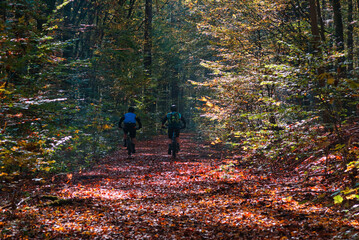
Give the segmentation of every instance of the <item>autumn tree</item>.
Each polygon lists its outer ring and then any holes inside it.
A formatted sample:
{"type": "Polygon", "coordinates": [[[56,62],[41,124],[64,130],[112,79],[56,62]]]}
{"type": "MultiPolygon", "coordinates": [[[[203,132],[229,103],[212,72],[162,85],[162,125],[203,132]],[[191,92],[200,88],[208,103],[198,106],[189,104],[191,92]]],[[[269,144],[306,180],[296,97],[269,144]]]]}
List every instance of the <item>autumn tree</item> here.
{"type": "Polygon", "coordinates": [[[1,34],[0,69],[0,92],[1,110],[0,114],[1,138],[1,150],[0,163],[1,169],[0,176],[9,179],[18,175],[22,176],[41,169],[48,170],[48,161],[42,158],[46,154],[47,142],[51,136],[45,134],[49,129],[45,122],[51,118],[51,103],[58,101],[52,98],[47,88],[52,78],[48,72],[53,70],[56,63],[59,59],[53,53],[61,48],[53,41],[53,32],[54,26],[47,19],[51,19],[50,13],[55,9],[54,1],[40,1],[36,2],[20,1],[2,1],[0,21],[1,34]]]}
{"type": "Polygon", "coordinates": [[[320,154],[323,145],[343,158],[342,171],[346,170],[346,165],[354,159],[347,154],[354,146],[344,136],[343,127],[347,121],[352,121],[355,117],[354,107],[357,103],[354,97],[358,87],[355,79],[343,80],[344,39],[342,15],[343,10],[339,1],[331,1],[331,8],[318,1],[257,1],[247,2],[229,1],[223,2],[203,0],[201,4],[193,5],[201,17],[197,24],[201,32],[214,38],[211,44],[217,54],[211,59],[204,59],[202,65],[213,71],[213,76],[202,82],[193,83],[202,86],[206,95],[200,98],[205,118],[205,128],[216,143],[225,142],[234,147],[239,146],[254,159],[268,159],[271,166],[294,166],[313,154],[320,154]],[[326,136],[310,146],[311,151],[298,151],[308,146],[308,142],[320,134],[325,134],[318,129],[318,124],[333,133],[331,140],[326,136]],[[333,17],[334,27],[323,24],[333,17]],[[328,30],[332,34],[325,34],[328,30]],[[337,146],[336,150],[330,146],[337,146]],[[213,93],[209,93],[209,88],[213,93]]]}

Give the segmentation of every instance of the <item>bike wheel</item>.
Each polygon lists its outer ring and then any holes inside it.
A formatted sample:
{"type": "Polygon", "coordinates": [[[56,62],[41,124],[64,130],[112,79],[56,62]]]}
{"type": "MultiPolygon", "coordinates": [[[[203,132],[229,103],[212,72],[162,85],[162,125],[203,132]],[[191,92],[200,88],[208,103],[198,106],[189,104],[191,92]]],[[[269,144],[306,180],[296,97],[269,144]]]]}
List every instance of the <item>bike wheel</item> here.
{"type": "Polygon", "coordinates": [[[128,156],[132,156],[131,155],[133,151],[133,146],[132,142],[130,138],[127,138],[126,143],[127,144],[127,148],[128,156]]]}
{"type": "Polygon", "coordinates": [[[175,158],[178,151],[177,150],[177,143],[174,141],[172,144],[172,157],[175,158]]]}

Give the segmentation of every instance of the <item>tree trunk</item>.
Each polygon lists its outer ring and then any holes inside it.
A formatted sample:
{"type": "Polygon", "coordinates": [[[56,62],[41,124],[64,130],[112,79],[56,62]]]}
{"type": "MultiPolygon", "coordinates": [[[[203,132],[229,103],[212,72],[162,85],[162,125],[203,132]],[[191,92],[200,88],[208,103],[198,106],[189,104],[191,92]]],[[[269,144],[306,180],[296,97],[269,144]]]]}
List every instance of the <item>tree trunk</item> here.
{"type": "Polygon", "coordinates": [[[145,9],[145,20],[144,41],[144,65],[145,77],[149,79],[151,77],[152,71],[151,73],[152,57],[152,0],[146,0],[145,9]]]}
{"type": "Polygon", "coordinates": [[[314,49],[316,49],[317,45],[319,42],[319,35],[318,20],[317,7],[315,1],[316,0],[309,0],[309,8],[310,22],[312,34],[314,38],[314,49]]]}
{"type": "Polygon", "coordinates": [[[353,52],[354,45],[353,34],[353,29],[354,31],[353,22],[353,0],[348,0],[348,18],[347,37],[347,43],[348,53],[347,57],[348,59],[348,68],[347,68],[349,75],[353,68],[353,59],[354,61],[353,52]]]}
{"type": "Polygon", "coordinates": [[[317,51],[319,42],[320,42],[320,37],[318,25],[318,16],[317,12],[316,1],[314,0],[309,0],[310,12],[311,31],[312,34],[314,39],[313,40],[313,51],[317,51]]]}
{"type": "Polygon", "coordinates": [[[152,0],[146,0],[145,5],[145,15],[144,38],[144,72],[145,84],[143,87],[143,103],[147,111],[152,112],[156,111],[155,110],[155,102],[153,97],[155,94],[149,87],[151,83],[152,73],[152,7],[153,3],[152,0]]]}
{"type": "MultiPolygon", "coordinates": [[[[7,19],[7,15],[6,6],[7,2],[5,1],[1,1],[0,4],[0,15],[2,23],[5,23],[7,19]]],[[[10,67],[5,64],[1,64],[0,67],[0,75],[1,77],[9,75],[9,69],[10,67]]],[[[7,89],[9,80],[9,77],[5,77],[5,86],[4,84],[5,89],[7,89]]],[[[0,99],[3,97],[4,93],[2,90],[0,93],[0,99]]],[[[0,46],[2,48],[3,48],[1,43],[0,46]]],[[[3,124],[0,125],[3,126],[3,124]]]]}
{"type": "MultiPolygon", "coordinates": [[[[336,50],[339,51],[344,51],[344,32],[341,8],[340,0],[331,0],[332,5],[333,9],[334,18],[335,38],[336,50]]],[[[345,66],[344,68],[345,57],[342,57],[338,59],[337,75],[337,79],[336,80],[335,85],[337,85],[340,78],[342,78],[345,74],[345,66]]]]}
{"type": "Polygon", "coordinates": [[[344,50],[344,39],[343,22],[342,17],[340,0],[331,0],[332,5],[333,9],[335,30],[335,41],[337,49],[337,50],[341,51],[344,50]]]}
{"type": "Polygon", "coordinates": [[[47,19],[52,13],[55,8],[56,0],[48,0],[46,1],[42,1],[45,6],[46,6],[46,10],[44,11],[45,15],[36,15],[34,16],[37,22],[37,28],[39,31],[43,31],[43,23],[44,25],[47,21],[47,19]]]}
{"type": "Polygon", "coordinates": [[[130,6],[128,10],[128,13],[127,18],[130,19],[134,10],[134,5],[136,1],[137,0],[131,0],[130,2],[130,6]]]}
{"type": "MultiPolygon", "coordinates": [[[[71,26],[71,18],[72,10],[71,12],[72,7],[72,3],[69,3],[62,9],[63,13],[63,21],[61,39],[62,42],[65,42],[69,40],[73,37],[73,34],[71,26]]],[[[65,46],[63,49],[63,56],[64,58],[68,58],[72,56],[72,47],[70,46],[65,46]]]]}
{"type": "Polygon", "coordinates": [[[319,0],[316,0],[317,12],[318,19],[320,27],[320,31],[321,41],[324,42],[325,40],[325,30],[324,23],[321,11],[321,8],[319,0]]]}

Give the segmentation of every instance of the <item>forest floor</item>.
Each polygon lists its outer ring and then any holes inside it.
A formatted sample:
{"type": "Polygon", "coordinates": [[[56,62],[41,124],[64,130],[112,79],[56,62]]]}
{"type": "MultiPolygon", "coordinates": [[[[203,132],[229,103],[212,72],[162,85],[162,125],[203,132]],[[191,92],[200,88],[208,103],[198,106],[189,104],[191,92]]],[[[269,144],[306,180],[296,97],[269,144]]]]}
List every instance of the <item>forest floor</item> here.
{"type": "Polygon", "coordinates": [[[339,239],[348,239],[347,233],[354,239],[359,236],[359,220],[345,218],[345,214],[333,201],[329,194],[337,189],[335,184],[330,184],[321,177],[313,177],[307,182],[298,174],[279,172],[275,173],[263,168],[240,161],[241,156],[227,155],[218,148],[196,141],[193,134],[183,134],[182,147],[177,159],[173,160],[166,154],[167,150],[166,136],[159,136],[152,140],[139,142],[137,146],[137,152],[133,159],[128,159],[124,148],[103,159],[96,166],[78,173],[58,175],[46,184],[30,186],[25,190],[29,195],[14,212],[0,210],[0,239],[331,239],[335,237],[339,239]]]}

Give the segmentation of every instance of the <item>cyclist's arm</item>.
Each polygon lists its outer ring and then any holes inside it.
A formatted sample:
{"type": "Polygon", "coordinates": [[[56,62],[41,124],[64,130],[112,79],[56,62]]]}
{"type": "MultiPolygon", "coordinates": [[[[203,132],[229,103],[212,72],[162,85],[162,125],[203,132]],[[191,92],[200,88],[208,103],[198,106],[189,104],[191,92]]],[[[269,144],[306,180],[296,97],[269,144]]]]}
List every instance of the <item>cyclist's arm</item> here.
{"type": "Polygon", "coordinates": [[[162,125],[163,127],[166,122],[167,120],[167,115],[162,119],[161,123],[162,121],[162,125]]]}
{"type": "Polygon", "coordinates": [[[182,128],[186,128],[186,121],[184,117],[182,115],[181,117],[180,121],[181,120],[183,124],[182,128]]]}
{"type": "Polygon", "coordinates": [[[142,124],[140,118],[136,117],[136,122],[137,120],[139,127],[138,125],[138,129],[141,129],[142,128],[142,124]]]}
{"type": "Polygon", "coordinates": [[[122,116],[119,122],[119,126],[118,124],[119,128],[122,128],[122,122],[123,122],[125,118],[123,117],[122,116]]]}

